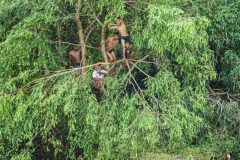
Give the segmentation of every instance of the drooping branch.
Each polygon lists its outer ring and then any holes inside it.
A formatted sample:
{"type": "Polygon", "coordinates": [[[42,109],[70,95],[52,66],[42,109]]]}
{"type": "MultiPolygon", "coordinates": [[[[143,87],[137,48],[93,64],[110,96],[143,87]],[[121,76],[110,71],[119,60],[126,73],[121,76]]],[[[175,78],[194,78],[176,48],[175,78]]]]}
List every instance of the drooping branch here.
{"type": "MultiPolygon", "coordinates": [[[[80,13],[82,5],[83,0],[78,0],[77,3],[76,7],[76,11],[75,18],[78,30],[78,33],[80,41],[79,44],[81,49],[82,61],[82,67],[85,67],[86,65],[86,60],[87,52],[85,42],[85,38],[84,31],[80,17],[80,13]]],[[[83,69],[82,72],[83,75],[87,74],[86,73],[85,69],[83,69]]]]}

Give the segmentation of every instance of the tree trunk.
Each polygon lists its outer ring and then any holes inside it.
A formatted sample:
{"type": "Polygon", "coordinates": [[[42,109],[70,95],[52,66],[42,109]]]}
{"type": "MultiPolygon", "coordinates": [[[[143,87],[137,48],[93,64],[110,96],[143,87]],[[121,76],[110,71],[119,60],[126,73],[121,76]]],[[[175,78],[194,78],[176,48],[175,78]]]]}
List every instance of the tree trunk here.
{"type": "MultiPolygon", "coordinates": [[[[102,27],[101,38],[101,43],[100,41],[101,46],[101,50],[106,64],[107,62],[108,64],[108,58],[106,53],[105,38],[106,27],[103,23],[102,27]]],[[[106,69],[109,70],[109,65],[106,65],[106,69]]]]}
{"type": "MultiPolygon", "coordinates": [[[[81,51],[82,59],[82,67],[85,67],[86,65],[86,57],[87,53],[85,43],[85,39],[84,32],[82,24],[80,17],[80,12],[82,5],[83,0],[78,0],[77,2],[76,11],[75,18],[78,30],[78,33],[80,42],[79,43],[81,51]]],[[[86,69],[82,69],[82,75],[86,75],[86,69]]]]}

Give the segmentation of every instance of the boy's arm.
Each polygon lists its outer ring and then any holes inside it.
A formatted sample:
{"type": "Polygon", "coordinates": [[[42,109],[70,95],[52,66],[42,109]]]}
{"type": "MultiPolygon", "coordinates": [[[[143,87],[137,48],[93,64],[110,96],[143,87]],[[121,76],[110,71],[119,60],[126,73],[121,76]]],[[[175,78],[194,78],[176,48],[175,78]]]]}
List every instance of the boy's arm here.
{"type": "Polygon", "coordinates": [[[110,38],[108,37],[105,42],[106,43],[108,43],[110,40],[110,38]]]}
{"type": "Polygon", "coordinates": [[[72,65],[71,61],[72,63],[72,59],[71,52],[69,52],[68,55],[68,67],[69,67],[72,65]]]}
{"type": "Polygon", "coordinates": [[[108,24],[108,28],[111,29],[118,29],[118,25],[116,24],[108,24]]]}
{"type": "Polygon", "coordinates": [[[103,70],[101,70],[101,71],[97,73],[107,75],[109,73],[107,71],[103,70]]]}

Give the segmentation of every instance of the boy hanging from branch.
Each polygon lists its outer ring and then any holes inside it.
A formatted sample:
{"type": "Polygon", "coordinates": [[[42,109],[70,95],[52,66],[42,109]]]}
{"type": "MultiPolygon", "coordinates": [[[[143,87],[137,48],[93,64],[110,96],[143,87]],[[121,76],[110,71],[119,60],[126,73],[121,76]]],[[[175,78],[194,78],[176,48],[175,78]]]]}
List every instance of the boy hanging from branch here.
{"type": "Polygon", "coordinates": [[[111,29],[117,29],[119,32],[121,36],[120,38],[122,46],[123,52],[123,57],[124,59],[127,58],[126,54],[126,48],[127,50],[127,52],[131,53],[130,52],[129,50],[128,52],[128,47],[127,49],[126,46],[127,43],[130,44],[130,37],[127,31],[126,26],[124,22],[121,18],[122,17],[117,17],[116,24],[108,24],[108,28],[111,29]]]}

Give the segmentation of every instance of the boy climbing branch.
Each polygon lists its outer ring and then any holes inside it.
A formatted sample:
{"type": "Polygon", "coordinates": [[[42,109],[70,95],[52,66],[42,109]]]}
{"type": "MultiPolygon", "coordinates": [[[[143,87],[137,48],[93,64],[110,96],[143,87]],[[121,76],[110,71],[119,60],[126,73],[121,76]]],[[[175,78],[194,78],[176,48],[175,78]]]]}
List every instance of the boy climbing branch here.
{"type": "Polygon", "coordinates": [[[117,17],[116,22],[116,24],[108,24],[108,28],[111,29],[117,29],[119,32],[121,36],[120,37],[121,42],[122,46],[123,57],[125,60],[126,56],[126,43],[130,43],[130,37],[127,31],[126,26],[122,18],[121,17],[117,17]]]}

